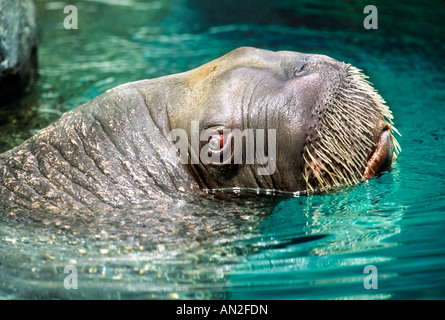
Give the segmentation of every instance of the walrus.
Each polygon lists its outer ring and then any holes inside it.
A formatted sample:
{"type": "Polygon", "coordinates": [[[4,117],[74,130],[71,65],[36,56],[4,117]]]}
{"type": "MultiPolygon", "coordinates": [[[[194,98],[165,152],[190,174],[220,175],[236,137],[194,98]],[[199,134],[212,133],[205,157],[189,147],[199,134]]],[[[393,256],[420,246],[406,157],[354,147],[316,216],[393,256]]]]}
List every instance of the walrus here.
{"type": "MultiPolygon", "coordinates": [[[[392,159],[401,150],[394,135],[393,115],[384,101],[360,70],[348,64],[323,55],[282,51],[274,52],[245,46],[190,71],[121,85],[66,113],[57,121],[16,147],[0,155],[0,202],[5,206],[15,205],[33,209],[60,210],[70,209],[93,212],[99,208],[110,208],[136,206],[158,199],[183,193],[198,192],[209,189],[246,188],[268,189],[309,194],[327,191],[359,183],[391,168],[392,159]],[[191,142],[194,134],[193,126],[199,130],[199,148],[206,148],[203,154],[219,153],[233,137],[227,134],[235,130],[262,129],[265,156],[272,154],[265,130],[274,130],[276,153],[267,160],[274,162],[274,170],[268,174],[258,174],[258,168],[264,168],[265,163],[235,163],[229,159],[233,156],[233,145],[226,147],[232,150],[222,163],[191,161],[194,151],[190,142],[186,159],[178,160],[178,154],[170,151],[177,141],[170,134],[175,130],[183,130],[191,142]]],[[[243,149],[244,160],[247,152],[243,149]]]]}

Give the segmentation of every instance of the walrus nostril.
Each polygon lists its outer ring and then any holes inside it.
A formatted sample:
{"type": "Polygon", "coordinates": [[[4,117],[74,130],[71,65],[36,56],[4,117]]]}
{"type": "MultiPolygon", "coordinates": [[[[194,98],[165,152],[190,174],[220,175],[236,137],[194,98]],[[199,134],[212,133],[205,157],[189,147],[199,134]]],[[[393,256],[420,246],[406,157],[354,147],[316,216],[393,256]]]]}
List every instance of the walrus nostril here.
{"type": "Polygon", "coordinates": [[[297,60],[293,62],[294,72],[294,76],[300,75],[306,70],[308,66],[326,66],[331,64],[330,62],[325,60],[323,56],[317,55],[303,55],[297,58],[297,60]]]}
{"type": "Polygon", "coordinates": [[[297,61],[295,65],[295,69],[294,74],[296,75],[302,71],[306,65],[309,59],[309,57],[307,56],[303,56],[297,61]]]}

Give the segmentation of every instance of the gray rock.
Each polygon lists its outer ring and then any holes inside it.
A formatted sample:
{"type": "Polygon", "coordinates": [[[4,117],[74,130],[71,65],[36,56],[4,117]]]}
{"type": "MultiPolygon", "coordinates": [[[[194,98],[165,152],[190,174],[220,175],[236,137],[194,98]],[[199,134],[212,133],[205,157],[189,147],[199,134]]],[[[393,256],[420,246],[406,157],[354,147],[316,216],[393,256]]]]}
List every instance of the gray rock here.
{"type": "Polygon", "coordinates": [[[0,107],[9,104],[22,97],[35,78],[37,71],[37,47],[36,32],[35,9],[32,0],[0,0],[0,107]]]}

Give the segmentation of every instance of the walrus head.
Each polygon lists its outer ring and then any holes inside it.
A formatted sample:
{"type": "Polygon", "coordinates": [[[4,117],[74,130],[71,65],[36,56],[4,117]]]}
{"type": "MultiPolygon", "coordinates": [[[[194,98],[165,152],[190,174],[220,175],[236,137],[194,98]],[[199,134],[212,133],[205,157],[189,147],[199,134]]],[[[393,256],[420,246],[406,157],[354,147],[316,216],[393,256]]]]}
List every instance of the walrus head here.
{"type": "MultiPolygon", "coordinates": [[[[357,68],[323,55],[307,54],[286,51],[274,52],[251,48],[239,48],[220,58],[182,75],[180,84],[170,91],[167,109],[171,128],[187,128],[188,136],[193,139],[193,122],[199,123],[200,148],[206,148],[209,154],[229,150],[230,157],[218,163],[189,162],[188,166],[201,188],[231,188],[236,187],[273,189],[293,192],[306,190],[310,192],[333,189],[358,183],[390,169],[393,157],[401,149],[392,133],[397,132],[393,125],[391,112],[381,97],[357,68]],[[269,162],[274,161],[273,170],[266,174],[259,174],[257,169],[264,168],[265,163],[234,163],[233,138],[231,134],[235,129],[244,132],[249,128],[266,137],[262,141],[267,145],[264,149],[269,162]],[[267,132],[274,130],[275,145],[271,143],[267,132]],[[226,147],[226,141],[232,142],[226,147]]],[[[244,148],[243,159],[248,159],[246,153],[253,152],[253,148],[244,148]]],[[[191,143],[190,155],[197,154],[191,143]]]]}

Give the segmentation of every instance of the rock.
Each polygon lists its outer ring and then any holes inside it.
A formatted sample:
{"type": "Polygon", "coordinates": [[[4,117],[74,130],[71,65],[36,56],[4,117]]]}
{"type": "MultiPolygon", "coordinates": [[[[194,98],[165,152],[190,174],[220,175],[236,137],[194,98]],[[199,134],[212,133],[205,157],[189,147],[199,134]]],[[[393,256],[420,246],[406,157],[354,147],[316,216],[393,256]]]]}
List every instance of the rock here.
{"type": "Polygon", "coordinates": [[[33,2],[30,0],[0,0],[0,107],[10,104],[24,96],[30,86],[35,80],[37,72],[37,45],[36,32],[35,9],[33,2]]]}

